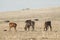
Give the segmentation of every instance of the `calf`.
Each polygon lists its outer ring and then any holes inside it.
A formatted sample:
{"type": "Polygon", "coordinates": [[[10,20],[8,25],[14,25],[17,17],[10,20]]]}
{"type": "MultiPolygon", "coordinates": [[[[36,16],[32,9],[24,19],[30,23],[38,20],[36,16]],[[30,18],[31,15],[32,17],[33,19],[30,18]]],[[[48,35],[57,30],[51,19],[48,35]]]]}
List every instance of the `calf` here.
{"type": "Polygon", "coordinates": [[[30,20],[26,20],[25,22],[26,24],[24,29],[27,30],[28,29],[29,30],[32,25],[32,27],[33,31],[34,29],[35,22],[30,20]]]}
{"type": "Polygon", "coordinates": [[[16,30],[17,24],[13,22],[10,22],[9,25],[10,29],[9,29],[10,31],[13,26],[16,32],[16,30]]]}
{"type": "Polygon", "coordinates": [[[45,24],[44,30],[47,31],[48,29],[49,26],[51,31],[52,31],[51,21],[46,21],[45,24]]]}

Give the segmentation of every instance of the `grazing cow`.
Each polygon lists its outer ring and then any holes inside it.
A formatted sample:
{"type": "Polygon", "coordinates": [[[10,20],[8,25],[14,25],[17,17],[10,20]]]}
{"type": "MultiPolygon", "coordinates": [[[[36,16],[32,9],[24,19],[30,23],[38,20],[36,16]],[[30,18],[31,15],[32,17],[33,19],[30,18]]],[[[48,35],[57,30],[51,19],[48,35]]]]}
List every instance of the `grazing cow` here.
{"type": "Polygon", "coordinates": [[[33,30],[34,30],[34,28],[35,22],[30,20],[26,20],[25,22],[26,24],[24,29],[27,30],[28,29],[29,31],[31,25],[33,30]]]}
{"type": "Polygon", "coordinates": [[[9,29],[10,31],[13,26],[16,32],[16,30],[17,24],[13,22],[10,22],[9,25],[10,29],[9,29]]]}
{"type": "Polygon", "coordinates": [[[52,31],[51,21],[46,21],[45,24],[44,30],[47,31],[48,29],[49,26],[51,31],[52,31]]]}

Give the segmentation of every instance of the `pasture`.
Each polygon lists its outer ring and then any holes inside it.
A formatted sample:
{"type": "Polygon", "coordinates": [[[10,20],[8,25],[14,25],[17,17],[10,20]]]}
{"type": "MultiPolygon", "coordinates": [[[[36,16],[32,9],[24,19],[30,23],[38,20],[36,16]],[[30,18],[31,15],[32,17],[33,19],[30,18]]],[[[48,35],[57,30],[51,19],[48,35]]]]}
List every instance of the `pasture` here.
{"type": "Polygon", "coordinates": [[[15,22],[18,24],[17,28],[17,32],[14,31],[14,28],[10,29],[12,30],[10,32],[9,29],[8,23],[4,23],[0,24],[0,40],[59,40],[60,38],[60,24],[59,23],[60,21],[52,21],[52,31],[48,30],[49,31],[44,31],[43,27],[44,29],[44,21],[36,21],[35,28],[35,30],[33,31],[29,30],[31,31],[26,31],[24,30],[25,24],[24,22],[15,22]],[[6,29],[8,31],[3,31],[6,29]]]}
{"type": "MultiPolygon", "coordinates": [[[[42,10],[35,10],[37,9],[30,11],[32,10],[19,11],[13,12],[15,11],[11,12],[1,12],[5,14],[1,14],[0,12],[1,16],[0,14],[0,40],[60,40],[60,14],[59,16],[60,12],[59,10],[58,12],[59,7],[57,10],[57,7],[55,11],[55,9],[48,9],[44,10],[46,9],[42,10]],[[24,30],[25,24],[25,20],[28,19],[29,19],[29,18],[33,20],[36,18],[40,20],[36,21],[35,22],[35,27],[34,31],[33,31],[29,30],[31,31],[26,31],[24,30]],[[50,31],[50,28],[48,31],[44,31],[44,24],[46,20],[51,20],[52,26],[52,31],[50,31]],[[9,20],[13,22],[17,23],[17,29],[16,27],[17,31],[16,33],[13,27],[11,30],[10,32],[9,30],[9,22],[5,23],[7,22],[4,22],[4,20],[9,20]],[[6,31],[3,30],[8,30],[6,31]],[[54,11],[51,11],[52,10],[54,11]],[[18,13],[18,14],[17,15],[17,13],[18,13]],[[24,13],[26,14],[23,14],[24,13]],[[1,22],[1,20],[2,20],[2,21],[1,22]]],[[[31,29],[31,28],[30,27],[30,29],[31,29]]]]}

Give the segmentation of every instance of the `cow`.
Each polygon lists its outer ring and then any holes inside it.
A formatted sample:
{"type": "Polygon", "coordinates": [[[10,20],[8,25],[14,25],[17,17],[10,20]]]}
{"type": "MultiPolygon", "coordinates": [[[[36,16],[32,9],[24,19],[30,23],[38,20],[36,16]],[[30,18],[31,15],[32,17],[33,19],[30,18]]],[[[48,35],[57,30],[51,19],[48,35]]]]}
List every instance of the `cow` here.
{"type": "Polygon", "coordinates": [[[44,31],[47,31],[48,29],[48,27],[50,27],[50,31],[52,31],[51,21],[46,21],[45,24],[44,31]]]}
{"type": "Polygon", "coordinates": [[[10,22],[9,25],[10,28],[9,29],[10,31],[13,26],[16,32],[17,30],[16,31],[17,24],[13,22],[10,22]]]}
{"type": "Polygon", "coordinates": [[[35,22],[30,20],[26,20],[25,22],[26,24],[24,30],[25,28],[25,31],[29,30],[31,26],[34,31],[35,22]]]}

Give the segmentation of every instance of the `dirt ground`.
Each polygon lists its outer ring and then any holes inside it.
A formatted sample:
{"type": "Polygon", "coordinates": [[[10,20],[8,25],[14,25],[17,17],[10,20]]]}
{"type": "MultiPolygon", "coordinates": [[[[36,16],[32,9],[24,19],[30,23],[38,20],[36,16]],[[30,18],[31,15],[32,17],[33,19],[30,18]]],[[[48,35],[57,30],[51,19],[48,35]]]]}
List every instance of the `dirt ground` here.
{"type": "Polygon", "coordinates": [[[31,30],[29,31],[25,31],[24,29],[25,25],[25,22],[15,22],[18,24],[17,28],[17,32],[14,31],[14,28],[10,29],[12,30],[10,32],[9,29],[8,23],[4,23],[0,24],[0,40],[60,40],[60,24],[59,23],[60,21],[52,21],[52,26],[53,30],[52,31],[48,30],[49,31],[44,31],[43,27],[44,29],[44,21],[36,21],[35,24],[35,30],[33,31],[31,31],[33,29],[29,29],[31,30]],[[6,30],[8,31],[3,31],[6,30]]]}

